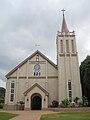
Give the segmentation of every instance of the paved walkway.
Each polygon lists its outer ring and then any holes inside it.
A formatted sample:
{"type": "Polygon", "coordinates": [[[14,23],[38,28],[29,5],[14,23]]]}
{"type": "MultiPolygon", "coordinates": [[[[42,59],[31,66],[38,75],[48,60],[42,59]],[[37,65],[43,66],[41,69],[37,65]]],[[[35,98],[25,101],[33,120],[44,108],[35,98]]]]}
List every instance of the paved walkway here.
{"type": "Polygon", "coordinates": [[[0,112],[7,112],[7,113],[19,114],[18,116],[15,117],[15,118],[12,118],[11,120],[40,120],[41,115],[43,115],[43,114],[53,114],[57,112],[67,112],[67,111],[70,112],[70,111],[72,112],[73,111],[73,112],[76,112],[77,111],[77,112],[90,112],[90,107],[87,107],[87,108],[85,107],[85,108],[69,108],[69,109],[68,108],[57,108],[57,109],[54,108],[54,109],[50,109],[50,111],[49,110],[48,111],[41,110],[41,111],[9,111],[7,110],[7,111],[4,110],[0,110],[0,112]],[[54,112],[52,110],[54,110],[54,112]],[[57,111],[55,112],[55,111],[57,111]]]}
{"type": "Polygon", "coordinates": [[[9,120],[40,120],[41,115],[46,114],[51,114],[56,112],[50,111],[0,111],[1,112],[6,112],[10,113],[19,114],[19,115],[9,120]]]}

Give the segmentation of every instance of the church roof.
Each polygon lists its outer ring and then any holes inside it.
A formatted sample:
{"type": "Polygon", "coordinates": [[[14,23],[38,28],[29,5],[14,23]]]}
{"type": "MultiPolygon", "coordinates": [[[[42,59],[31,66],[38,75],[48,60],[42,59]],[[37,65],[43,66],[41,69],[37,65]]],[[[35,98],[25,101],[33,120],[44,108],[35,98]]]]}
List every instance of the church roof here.
{"type": "Polygon", "coordinates": [[[5,76],[7,78],[20,67],[30,59],[36,55],[37,54],[38,54],[48,61],[49,63],[57,69],[57,65],[54,63],[52,61],[39,51],[38,50],[36,51],[31,55],[19,64],[13,69],[5,76]]]}
{"type": "Polygon", "coordinates": [[[46,90],[39,85],[40,84],[35,83],[34,85],[29,88],[29,89],[24,92],[24,95],[28,95],[26,94],[29,93],[33,88],[37,87],[47,95],[49,94],[46,90]]]}
{"type": "Polygon", "coordinates": [[[63,16],[62,25],[61,32],[69,33],[67,32],[69,32],[66,22],[65,17],[63,12],[63,16]]]}

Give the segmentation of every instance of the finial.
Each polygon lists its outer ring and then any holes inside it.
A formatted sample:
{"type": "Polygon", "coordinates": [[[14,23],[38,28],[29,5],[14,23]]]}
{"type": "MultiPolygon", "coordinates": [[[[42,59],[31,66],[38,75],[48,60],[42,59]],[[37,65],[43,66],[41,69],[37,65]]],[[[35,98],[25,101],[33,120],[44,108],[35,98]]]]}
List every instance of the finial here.
{"type": "Polygon", "coordinates": [[[61,32],[69,33],[67,32],[69,32],[65,19],[64,15],[65,9],[60,10],[63,12],[63,16],[62,25],[61,32]]]}
{"type": "Polygon", "coordinates": [[[60,10],[63,12],[63,17],[64,15],[65,9],[60,10]]]}

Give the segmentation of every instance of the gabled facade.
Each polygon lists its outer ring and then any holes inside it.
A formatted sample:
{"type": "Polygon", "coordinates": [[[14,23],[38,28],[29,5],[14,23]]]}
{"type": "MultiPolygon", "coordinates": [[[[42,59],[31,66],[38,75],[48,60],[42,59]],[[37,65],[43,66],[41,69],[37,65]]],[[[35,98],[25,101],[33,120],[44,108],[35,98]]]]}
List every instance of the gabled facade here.
{"type": "Polygon", "coordinates": [[[5,104],[6,109],[15,109],[18,102],[20,101],[24,101],[25,103],[25,109],[36,109],[31,106],[31,97],[36,95],[39,96],[41,101],[42,101],[42,105],[40,109],[47,108],[50,103],[54,100],[58,100],[58,93],[57,89],[58,81],[57,70],[57,66],[50,60],[44,55],[41,52],[37,51],[34,53],[29,57],[17,66],[5,76],[7,77],[6,94],[5,104]],[[55,87],[52,87],[53,86],[55,87]]]}
{"type": "Polygon", "coordinates": [[[75,34],[74,30],[73,32],[69,32],[65,19],[64,14],[63,15],[62,26],[61,30],[62,31],[57,33],[57,41],[56,39],[57,45],[57,65],[55,64],[50,60],[43,54],[39,51],[38,50],[31,55],[26,59],[18,65],[6,75],[7,81],[6,85],[6,89],[5,104],[4,109],[16,109],[16,107],[19,101],[23,101],[25,104],[24,109],[29,110],[34,109],[42,109],[47,108],[51,105],[53,100],[55,100],[59,102],[59,105],[63,99],[75,97],[79,97],[79,99],[82,95],[81,92],[81,88],[79,72],[78,58],[76,46],[75,34]]]}

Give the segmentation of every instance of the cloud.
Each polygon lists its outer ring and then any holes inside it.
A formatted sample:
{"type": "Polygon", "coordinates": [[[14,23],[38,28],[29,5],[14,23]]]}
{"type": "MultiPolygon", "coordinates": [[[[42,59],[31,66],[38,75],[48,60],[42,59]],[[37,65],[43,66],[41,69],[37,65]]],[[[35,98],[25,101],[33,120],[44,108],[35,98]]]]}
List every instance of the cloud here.
{"type": "MultiPolygon", "coordinates": [[[[68,26],[70,31],[71,31],[75,30],[76,34],[77,45],[79,54],[79,60],[82,61],[90,52],[90,39],[89,35],[90,27],[89,23],[90,19],[89,9],[90,1],[88,0],[75,0],[72,2],[71,0],[65,1],[67,0],[47,0],[49,1],[43,0],[32,0],[2,0],[4,1],[0,1],[0,72],[1,70],[0,78],[2,81],[6,81],[4,77],[7,72],[13,68],[19,63],[36,50],[38,49],[43,53],[48,56],[50,56],[49,58],[55,62],[56,62],[56,37],[57,31],[61,29],[62,14],[61,9],[65,8],[66,10],[65,15],[68,26]],[[38,47],[34,46],[37,44],[41,45],[38,47]]],[[[0,84],[2,84],[1,81],[0,84]]]]}

